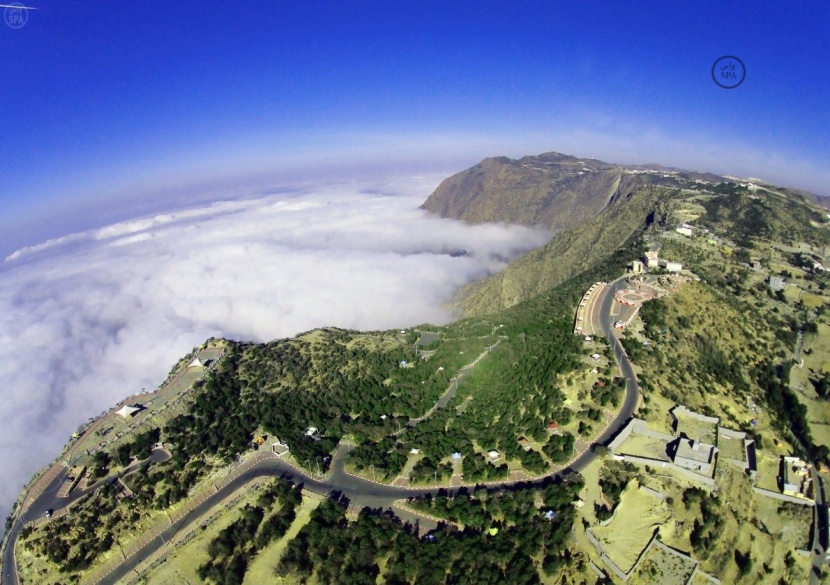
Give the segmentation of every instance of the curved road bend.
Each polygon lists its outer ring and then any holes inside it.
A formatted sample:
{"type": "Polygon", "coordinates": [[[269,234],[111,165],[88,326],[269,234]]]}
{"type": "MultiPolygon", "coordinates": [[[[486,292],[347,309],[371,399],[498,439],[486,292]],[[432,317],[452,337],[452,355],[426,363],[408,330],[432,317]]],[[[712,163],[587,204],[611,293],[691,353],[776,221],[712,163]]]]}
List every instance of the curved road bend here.
{"type": "MultiPolygon", "coordinates": [[[[2,585],[19,585],[14,563],[14,547],[20,532],[24,525],[43,517],[48,510],[59,510],[70,506],[83,497],[99,488],[112,478],[101,480],[86,488],[74,490],[70,496],[58,499],[57,494],[63,484],[68,468],[58,474],[32,503],[28,505],[25,512],[16,519],[9,534],[7,546],[3,553],[2,580],[2,585]]],[[[133,463],[117,476],[123,477],[139,469],[142,464],[150,462],[162,462],[170,459],[170,454],[163,450],[156,448],[148,459],[133,463]]]]}
{"type": "MultiPolygon", "coordinates": [[[[303,484],[305,488],[323,495],[340,492],[355,505],[377,508],[390,508],[395,500],[437,493],[442,490],[451,492],[461,487],[424,488],[402,487],[377,483],[348,474],[345,470],[346,449],[341,446],[334,457],[329,473],[322,479],[312,478],[280,459],[267,459],[257,463],[199,504],[187,515],[163,531],[159,538],[132,552],[127,559],[99,583],[103,585],[113,584],[127,575],[156,548],[173,537],[179,531],[187,527],[208,510],[254,479],[265,476],[281,476],[303,484]]],[[[611,312],[614,291],[624,287],[624,278],[610,284],[609,291],[599,304],[604,332],[611,342],[617,361],[627,382],[625,399],[619,412],[602,434],[594,440],[594,444],[606,444],[622,428],[634,413],[638,402],[639,390],[631,364],[624,352],[613,327],[611,312]]],[[[588,448],[572,460],[569,465],[536,480],[518,480],[487,483],[490,488],[507,487],[514,484],[537,485],[571,471],[580,472],[598,457],[588,448]]],[[[17,576],[12,570],[14,545],[22,525],[19,519],[12,530],[4,560],[3,585],[18,585],[17,576]]],[[[57,501],[48,495],[57,491],[58,480],[33,504],[22,520],[27,523],[42,514],[57,501]]],[[[480,485],[473,483],[462,487],[480,485]]]]}

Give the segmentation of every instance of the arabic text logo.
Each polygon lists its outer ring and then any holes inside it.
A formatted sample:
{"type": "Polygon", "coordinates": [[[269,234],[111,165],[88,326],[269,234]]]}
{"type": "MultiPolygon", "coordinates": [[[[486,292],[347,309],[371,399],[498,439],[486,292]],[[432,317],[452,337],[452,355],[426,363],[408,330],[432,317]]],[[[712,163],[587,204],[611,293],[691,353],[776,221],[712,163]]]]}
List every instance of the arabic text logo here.
{"type": "Polygon", "coordinates": [[[746,77],[746,69],[744,63],[738,58],[734,56],[723,56],[716,60],[712,67],[712,80],[720,87],[726,89],[733,89],[742,84],[746,77]]]}

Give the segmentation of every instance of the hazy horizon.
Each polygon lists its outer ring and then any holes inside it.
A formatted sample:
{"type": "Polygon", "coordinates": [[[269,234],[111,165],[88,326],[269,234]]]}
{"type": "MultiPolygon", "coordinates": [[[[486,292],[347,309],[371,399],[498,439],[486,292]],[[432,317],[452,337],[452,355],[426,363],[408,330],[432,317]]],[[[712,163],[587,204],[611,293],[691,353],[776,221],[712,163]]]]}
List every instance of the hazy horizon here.
{"type": "Polygon", "coordinates": [[[221,4],[34,4],[19,29],[0,24],[0,74],[8,91],[0,95],[3,117],[0,147],[0,253],[142,213],[210,199],[210,192],[221,198],[257,176],[256,188],[291,187],[299,177],[314,184],[342,174],[369,181],[381,174],[458,172],[491,155],[516,157],[554,151],[616,163],[660,165],[761,179],[830,196],[830,74],[830,46],[825,42],[830,5],[816,1],[787,5],[770,1],[756,2],[750,12],[741,5],[710,1],[673,6],[651,1],[599,7],[592,4],[556,5],[533,0],[518,7],[503,2],[370,2],[354,6],[327,0],[310,4],[255,1],[229,11],[221,4]],[[724,55],[737,55],[746,65],[745,81],[736,89],[722,89],[711,79],[714,62],[724,55]]]}

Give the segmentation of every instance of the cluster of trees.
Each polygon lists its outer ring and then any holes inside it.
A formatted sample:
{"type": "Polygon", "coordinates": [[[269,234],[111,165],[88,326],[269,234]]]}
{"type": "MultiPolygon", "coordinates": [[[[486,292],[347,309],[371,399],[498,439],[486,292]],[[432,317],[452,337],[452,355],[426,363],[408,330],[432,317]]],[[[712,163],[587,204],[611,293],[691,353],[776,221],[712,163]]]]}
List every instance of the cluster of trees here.
{"type": "Polygon", "coordinates": [[[736,549],[734,552],[734,558],[737,566],[738,566],[740,575],[744,576],[748,575],[751,571],[753,566],[753,562],[748,549],[746,553],[743,553],[736,549]]]}
{"type": "Polygon", "coordinates": [[[683,495],[683,501],[688,510],[695,503],[699,504],[701,514],[700,518],[695,519],[690,536],[690,542],[696,554],[705,558],[713,542],[718,539],[723,531],[724,525],[723,513],[718,496],[708,494],[699,488],[688,488],[683,495]]]}
{"type": "MultiPolygon", "coordinates": [[[[726,196],[707,199],[701,202],[707,210],[707,215],[699,221],[715,229],[721,233],[729,233],[737,243],[745,247],[751,247],[753,240],[777,239],[791,245],[796,242],[807,242],[819,246],[827,244],[830,239],[826,231],[812,223],[826,223],[826,218],[804,202],[794,197],[783,198],[771,196],[754,198],[746,196],[745,188],[731,183],[726,183],[717,188],[726,196]]],[[[760,189],[758,193],[770,194],[760,189]]]]}
{"type": "Polygon", "coordinates": [[[569,460],[573,454],[575,439],[573,435],[569,433],[565,433],[560,435],[556,434],[550,436],[549,440],[543,448],[544,453],[554,462],[563,462],[569,460]]]}
{"type": "Polygon", "coordinates": [[[86,496],[73,507],[71,515],[58,517],[36,529],[22,533],[28,547],[38,556],[42,556],[58,566],[61,573],[70,574],[86,571],[101,554],[109,551],[115,542],[116,531],[122,529],[126,523],[135,518],[127,507],[120,504],[116,497],[118,490],[113,483],[109,483],[94,493],[86,496]]]}
{"type": "MultiPolygon", "coordinates": [[[[157,428],[153,428],[145,432],[137,434],[132,442],[122,444],[117,448],[116,453],[117,458],[122,466],[127,467],[132,457],[140,461],[149,458],[154,445],[159,442],[161,435],[161,429],[157,428]]],[[[96,452],[96,457],[98,457],[100,452],[96,452]]]]}
{"type": "Polygon", "coordinates": [[[441,464],[429,457],[424,457],[414,466],[410,474],[410,480],[413,482],[426,482],[441,481],[452,475],[453,469],[452,464],[448,463],[441,464]]]}
{"type": "Polygon", "coordinates": [[[819,398],[823,400],[827,400],[830,396],[830,374],[825,374],[816,380],[810,380],[819,398]]]}
{"type": "Polygon", "coordinates": [[[605,460],[601,470],[599,480],[599,485],[604,498],[608,505],[602,504],[595,504],[595,514],[598,520],[602,521],[610,518],[614,510],[620,501],[622,492],[637,472],[637,468],[632,463],[605,460]]]}
{"type": "Polygon", "coordinates": [[[807,415],[807,408],[790,388],[789,383],[789,376],[793,363],[774,366],[769,360],[765,360],[752,369],[752,374],[756,383],[764,392],[771,411],[775,415],[773,421],[781,432],[786,434],[791,431],[800,442],[809,452],[810,456],[826,463],[830,463],[830,449],[824,445],[816,445],[813,441],[807,415]]]}
{"type": "Polygon", "coordinates": [[[165,442],[173,443],[176,451],[191,459],[201,459],[206,454],[216,455],[229,462],[239,453],[249,448],[257,422],[256,414],[245,407],[247,402],[243,397],[243,381],[237,374],[237,367],[241,356],[238,346],[231,346],[230,350],[220,366],[211,371],[203,385],[193,393],[194,398],[187,413],[177,416],[167,423],[164,429],[165,442]]]}
{"type": "Polygon", "coordinates": [[[574,516],[573,501],[578,498],[578,493],[584,486],[584,480],[579,474],[571,473],[562,478],[545,480],[539,488],[528,484],[520,484],[507,488],[487,488],[479,486],[472,490],[465,488],[454,490],[440,490],[436,496],[429,494],[422,497],[410,499],[409,504],[414,508],[423,510],[432,515],[476,529],[483,532],[497,524],[503,527],[531,523],[549,511],[555,512],[554,517],[561,525],[572,521],[574,516]],[[537,507],[536,496],[541,496],[542,508],[537,507]]]}
{"type": "MultiPolygon", "coordinates": [[[[621,397],[621,393],[624,391],[626,383],[625,379],[621,377],[614,377],[611,381],[606,378],[601,378],[594,383],[591,395],[594,401],[602,406],[604,406],[610,403],[617,408],[621,397]]],[[[591,420],[598,421],[598,418],[591,418],[591,420]]]]}
{"type": "Polygon", "coordinates": [[[95,452],[92,463],[88,472],[91,481],[95,481],[108,475],[110,466],[112,459],[108,452],[101,450],[95,452]]]}
{"type": "Polygon", "coordinates": [[[508,475],[508,465],[504,463],[497,466],[489,462],[481,455],[477,453],[472,453],[464,456],[462,462],[462,472],[465,481],[480,481],[500,479],[506,479],[508,475]]]}
{"type": "Polygon", "coordinates": [[[373,467],[378,477],[389,478],[396,476],[403,468],[407,460],[408,450],[393,437],[386,437],[377,442],[368,442],[358,446],[349,452],[349,460],[359,471],[373,467]]]}
{"type": "MultiPolygon", "coordinates": [[[[420,539],[411,525],[402,525],[391,513],[363,510],[356,521],[349,523],[345,516],[346,500],[332,499],[323,502],[312,514],[311,520],[288,545],[277,568],[277,574],[307,580],[314,576],[317,582],[352,584],[375,584],[382,562],[385,566],[384,581],[390,585],[416,584],[425,585],[452,583],[540,583],[540,568],[558,569],[561,560],[572,556],[565,552],[573,518],[572,495],[567,486],[560,485],[547,499],[561,511],[554,520],[547,520],[532,504],[534,492],[527,490],[519,494],[487,495],[488,508],[482,514],[498,511],[512,520],[485,520],[482,524],[500,528],[496,534],[470,527],[460,530],[444,525],[420,539]],[[538,564],[532,557],[542,557],[538,564]]],[[[458,495],[453,502],[470,501],[470,497],[458,495]]]]}
{"type": "Polygon", "coordinates": [[[264,511],[261,507],[246,505],[241,512],[241,517],[219,533],[210,543],[208,547],[209,560],[198,568],[197,573],[201,580],[226,585],[241,585],[250,561],[256,553],[254,538],[264,517],[264,511]]]}
{"type": "Polygon", "coordinates": [[[515,448],[515,456],[512,454],[513,450],[507,451],[507,456],[513,459],[518,459],[524,469],[531,473],[539,475],[548,470],[549,465],[539,452],[533,449],[515,448]]]}
{"type": "Polygon", "coordinates": [[[296,516],[296,507],[300,505],[302,498],[300,489],[282,480],[275,480],[258,499],[257,506],[245,505],[241,511],[240,517],[217,535],[209,544],[207,550],[210,558],[196,570],[200,579],[220,585],[241,585],[250,562],[263,548],[273,541],[284,536],[296,516]]]}
{"type": "Polygon", "coordinates": [[[745,366],[741,361],[739,356],[733,355],[728,358],[724,352],[706,336],[697,333],[691,340],[697,356],[697,374],[700,379],[729,386],[740,392],[745,392],[750,388],[744,376],[745,366]]]}
{"type": "MultiPolygon", "coordinates": [[[[472,481],[506,476],[506,466],[493,467],[474,451],[473,443],[500,451],[507,459],[520,461],[523,467],[531,473],[543,473],[551,466],[546,456],[559,463],[572,456],[572,443],[559,444],[555,441],[543,454],[533,449],[525,450],[519,444],[519,438],[528,437],[540,443],[548,442],[548,424],[555,421],[564,426],[574,414],[563,405],[564,397],[558,385],[557,375],[573,370],[581,363],[582,344],[571,332],[572,308],[584,290],[582,281],[560,286],[548,294],[508,310],[487,322],[463,321],[446,328],[437,353],[426,363],[432,365],[440,353],[450,346],[456,354],[453,339],[476,333],[486,337],[485,344],[492,345],[495,338],[490,336],[494,330],[503,337],[497,348],[460,381],[455,398],[446,409],[440,409],[413,428],[388,419],[383,430],[387,437],[355,435],[364,444],[351,455],[358,467],[375,466],[376,473],[392,477],[402,468],[404,455],[412,448],[418,448],[432,462],[444,461],[452,452],[461,452],[464,457],[463,468],[465,480],[472,481]],[[387,440],[389,435],[394,435],[395,441],[387,440]]],[[[386,380],[388,388],[394,389],[425,364],[412,368],[399,368],[386,380]]],[[[616,401],[617,388],[610,388],[599,397],[603,404],[616,401]]],[[[415,470],[418,479],[436,471],[433,466],[420,475],[421,468],[415,470]]],[[[349,430],[355,429],[357,421],[348,421],[349,430]]]]}
{"type": "Polygon", "coordinates": [[[175,453],[172,459],[162,463],[155,463],[145,462],[138,469],[123,477],[121,481],[130,488],[133,493],[131,500],[142,513],[149,508],[164,509],[188,496],[190,486],[194,485],[205,472],[205,467],[200,460],[194,461],[186,461],[181,454],[175,453]]]}

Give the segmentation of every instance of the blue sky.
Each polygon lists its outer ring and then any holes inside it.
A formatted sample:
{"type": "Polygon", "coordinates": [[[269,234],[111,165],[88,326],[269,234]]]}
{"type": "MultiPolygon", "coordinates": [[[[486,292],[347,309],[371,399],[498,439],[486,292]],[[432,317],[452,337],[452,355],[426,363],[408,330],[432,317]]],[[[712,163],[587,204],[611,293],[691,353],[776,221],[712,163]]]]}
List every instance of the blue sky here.
{"type": "Polygon", "coordinates": [[[129,2],[31,0],[32,11],[24,28],[0,28],[0,252],[149,209],[176,204],[197,193],[279,185],[302,170],[308,177],[424,169],[458,171],[486,156],[532,154],[552,150],[622,162],[649,162],[760,177],[830,195],[830,41],[830,3],[818,2],[697,2],[393,1],[129,2]],[[723,55],[738,55],[748,67],[746,82],[735,90],[718,89],[709,76],[713,61],[723,55]]]}

